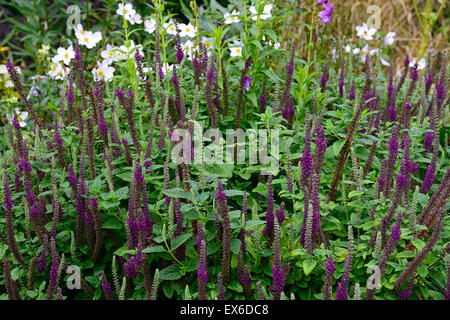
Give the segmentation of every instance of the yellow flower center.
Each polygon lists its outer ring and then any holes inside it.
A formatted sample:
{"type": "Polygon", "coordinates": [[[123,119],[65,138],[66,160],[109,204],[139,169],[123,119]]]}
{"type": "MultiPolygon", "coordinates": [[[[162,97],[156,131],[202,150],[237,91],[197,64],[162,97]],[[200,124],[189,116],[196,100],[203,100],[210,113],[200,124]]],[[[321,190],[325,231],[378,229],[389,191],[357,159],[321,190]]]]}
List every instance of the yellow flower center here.
{"type": "Polygon", "coordinates": [[[237,53],[240,53],[241,51],[240,47],[239,49],[238,47],[236,50],[237,53]]]}
{"type": "Polygon", "coordinates": [[[56,66],[52,66],[51,70],[52,68],[52,71],[54,71],[56,70],[56,66]]]}
{"type": "Polygon", "coordinates": [[[65,58],[67,58],[69,57],[68,53],[65,53],[64,57],[65,55],[65,58]]]}
{"type": "Polygon", "coordinates": [[[87,43],[89,40],[87,37],[83,39],[85,40],[84,41],[87,43]]]}
{"type": "Polygon", "coordinates": [[[20,115],[17,116],[18,121],[20,121],[21,123],[22,119],[20,116],[20,115]]]}
{"type": "Polygon", "coordinates": [[[104,73],[102,70],[99,70],[98,75],[101,77],[103,77],[104,73]]]}
{"type": "Polygon", "coordinates": [[[109,53],[109,57],[112,57],[113,56],[113,52],[110,51],[109,53]]]}
{"type": "Polygon", "coordinates": [[[129,11],[127,9],[124,9],[124,14],[125,14],[129,11]]]}

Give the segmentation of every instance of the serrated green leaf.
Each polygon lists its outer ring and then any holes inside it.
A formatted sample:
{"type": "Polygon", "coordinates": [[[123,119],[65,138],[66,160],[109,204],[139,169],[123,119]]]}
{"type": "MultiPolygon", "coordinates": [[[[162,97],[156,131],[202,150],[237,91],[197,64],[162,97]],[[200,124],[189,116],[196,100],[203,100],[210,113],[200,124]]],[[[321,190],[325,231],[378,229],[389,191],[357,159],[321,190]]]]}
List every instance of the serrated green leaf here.
{"type": "Polygon", "coordinates": [[[302,264],[305,275],[307,276],[313,271],[317,264],[317,260],[309,258],[310,259],[305,259],[302,264]]]}
{"type": "Polygon", "coordinates": [[[160,271],[159,275],[159,279],[162,280],[177,280],[181,278],[182,276],[181,272],[180,271],[180,266],[177,264],[173,264],[160,271]]]}
{"type": "Polygon", "coordinates": [[[142,253],[155,253],[166,252],[166,251],[163,246],[151,246],[153,247],[149,247],[142,250],[142,253]]]}
{"type": "Polygon", "coordinates": [[[183,234],[171,240],[171,249],[174,250],[180,246],[189,239],[192,235],[192,233],[185,233],[187,234],[183,234]]]}

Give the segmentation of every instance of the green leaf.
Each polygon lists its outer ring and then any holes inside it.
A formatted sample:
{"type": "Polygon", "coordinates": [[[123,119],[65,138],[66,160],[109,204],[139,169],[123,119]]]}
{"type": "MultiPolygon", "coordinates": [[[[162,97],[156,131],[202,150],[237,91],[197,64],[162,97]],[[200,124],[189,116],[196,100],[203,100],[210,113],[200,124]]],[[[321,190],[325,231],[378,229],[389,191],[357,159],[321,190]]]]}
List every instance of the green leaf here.
{"type": "Polygon", "coordinates": [[[256,192],[260,193],[264,195],[267,195],[267,185],[260,182],[259,182],[257,186],[258,187],[255,187],[252,191],[252,192],[256,192]]]}
{"type": "Polygon", "coordinates": [[[423,278],[426,278],[428,274],[428,268],[426,266],[422,265],[420,265],[417,269],[418,274],[423,278]]]}
{"type": "Polygon", "coordinates": [[[236,254],[238,254],[240,249],[241,243],[241,241],[237,239],[232,239],[231,242],[231,251],[236,254]]]}
{"type": "Polygon", "coordinates": [[[421,252],[425,245],[425,242],[422,240],[417,238],[411,240],[412,244],[421,252]]]}
{"type": "Polygon", "coordinates": [[[187,199],[191,201],[192,201],[192,197],[191,199],[192,194],[190,192],[186,192],[180,188],[172,188],[174,189],[163,190],[163,192],[164,194],[173,198],[180,198],[187,199]]]}
{"type": "Polygon", "coordinates": [[[216,164],[218,165],[214,165],[211,171],[221,177],[231,178],[233,176],[234,164],[216,164]]]}
{"type": "Polygon", "coordinates": [[[102,228],[107,229],[122,229],[122,227],[123,227],[121,223],[118,219],[119,218],[113,217],[106,221],[102,226],[102,228]]]}
{"type": "Polygon", "coordinates": [[[415,256],[415,253],[412,251],[405,251],[398,253],[396,256],[396,258],[410,258],[415,256]]]}
{"type": "Polygon", "coordinates": [[[263,220],[251,220],[247,221],[247,227],[253,227],[259,225],[261,225],[267,223],[263,220]]]}
{"type": "Polygon", "coordinates": [[[166,251],[163,246],[151,246],[153,247],[149,247],[142,250],[142,253],[157,253],[164,252],[166,251]]]}
{"type": "Polygon", "coordinates": [[[105,209],[108,209],[118,207],[120,205],[120,201],[118,200],[105,200],[107,201],[103,201],[102,204],[105,209]]]}
{"type": "Polygon", "coordinates": [[[229,289],[242,293],[243,291],[242,285],[235,280],[234,280],[226,287],[229,289]]]}
{"type": "Polygon", "coordinates": [[[183,234],[171,240],[171,249],[174,250],[180,246],[189,239],[192,235],[192,233],[185,233],[187,234],[183,234]]]}
{"type": "Polygon", "coordinates": [[[238,196],[242,196],[244,192],[245,191],[237,190],[225,190],[225,193],[227,197],[238,196]]]}
{"type": "Polygon", "coordinates": [[[127,186],[121,188],[116,191],[117,196],[120,200],[125,199],[127,199],[129,196],[129,187],[127,186]]]}
{"type": "Polygon", "coordinates": [[[339,155],[342,148],[345,143],[345,140],[337,140],[332,146],[333,153],[336,157],[337,156],[339,155]]]}
{"type": "Polygon", "coordinates": [[[364,192],[356,190],[354,190],[350,192],[348,196],[349,199],[354,197],[359,196],[363,194],[364,194],[364,192]]]}
{"type": "Polygon", "coordinates": [[[307,259],[303,261],[303,269],[306,276],[310,274],[313,271],[317,264],[317,260],[313,259],[307,259]]]}
{"type": "Polygon", "coordinates": [[[128,250],[126,246],[122,247],[116,250],[113,254],[118,256],[122,256],[126,254],[135,254],[136,251],[134,250],[128,250]]]}
{"type": "Polygon", "coordinates": [[[349,205],[349,206],[357,208],[362,208],[364,207],[364,203],[360,200],[355,200],[347,204],[349,205]]]}
{"type": "Polygon", "coordinates": [[[159,279],[162,280],[177,280],[181,278],[182,276],[181,272],[180,271],[180,266],[177,264],[173,264],[160,271],[159,275],[159,279]]]}

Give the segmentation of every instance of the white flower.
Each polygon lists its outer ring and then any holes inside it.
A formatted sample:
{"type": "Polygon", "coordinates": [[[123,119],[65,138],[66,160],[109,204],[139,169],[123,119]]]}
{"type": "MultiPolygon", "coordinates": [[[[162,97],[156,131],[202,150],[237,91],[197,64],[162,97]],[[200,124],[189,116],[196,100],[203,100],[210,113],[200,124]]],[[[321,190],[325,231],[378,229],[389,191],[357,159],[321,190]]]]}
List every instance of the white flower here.
{"type": "Polygon", "coordinates": [[[106,49],[101,52],[101,57],[104,59],[103,63],[105,63],[109,65],[116,61],[120,60],[120,52],[116,51],[119,49],[109,44],[107,44],[106,47],[106,49]]]}
{"type": "Polygon", "coordinates": [[[85,33],[86,32],[81,24],[79,24],[75,27],[74,31],[75,29],[75,36],[76,36],[78,40],[80,40],[84,37],[85,33]]]}
{"type": "Polygon", "coordinates": [[[182,44],[182,48],[183,52],[187,55],[189,60],[192,60],[193,56],[193,51],[192,53],[193,46],[193,42],[191,40],[187,40],[186,42],[182,44]]]}
{"type": "Polygon", "coordinates": [[[39,81],[43,81],[48,79],[48,77],[44,75],[34,75],[36,76],[32,76],[30,79],[34,82],[39,81]]]}
{"type": "Polygon", "coordinates": [[[72,46],[70,46],[66,49],[62,47],[61,47],[57,49],[57,55],[55,56],[55,60],[56,62],[63,61],[65,65],[69,65],[71,60],[75,57],[75,54],[72,46]]]}
{"type": "Polygon", "coordinates": [[[0,65],[0,74],[8,74],[8,72],[5,64],[1,64],[3,65],[0,65]]]}
{"type": "Polygon", "coordinates": [[[126,3],[125,6],[121,3],[119,3],[119,7],[116,12],[118,14],[125,17],[125,19],[129,21],[129,20],[136,12],[130,3],[126,3]]]}
{"type": "Polygon", "coordinates": [[[396,33],[394,32],[389,32],[386,36],[384,42],[385,46],[392,45],[394,43],[395,39],[395,37],[396,33]]]}
{"type": "Polygon", "coordinates": [[[163,24],[163,28],[165,29],[168,34],[172,35],[176,35],[177,33],[174,21],[172,20],[170,20],[170,21],[163,24]]]}
{"type": "Polygon", "coordinates": [[[353,54],[357,54],[360,53],[361,49],[360,48],[357,48],[353,49],[352,53],[353,51],[353,54]]]}
{"type": "Polygon", "coordinates": [[[4,84],[5,88],[12,88],[14,87],[14,83],[10,80],[7,80],[4,84]]]}
{"type": "MultiPolygon", "coordinates": [[[[19,122],[20,127],[24,127],[26,126],[26,122],[25,121],[28,117],[28,112],[24,111],[22,113],[19,108],[15,108],[15,112],[17,115],[17,119],[19,122]]],[[[13,119],[14,121],[14,116],[13,114],[9,114],[8,116],[7,114],[7,119],[12,125],[13,119]]]]}
{"type": "Polygon", "coordinates": [[[202,43],[203,43],[207,50],[211,50],[214,46],[214,39],[212,38],[207,37],[203,37],[202,39],[202,43]]]}
{"type": "Polygon", "coordinates": [[[421,70],[425,68],[426,66],[426,59],[424,58],[421,59],[417,62],[416,63],[416,58],[415,58],[410,62],[409,66],[410,68],[415,67],[413,66],[417,63],[418,67],[417,70],[421,70]]]}
{"type": "MultiPolygon", "coordinates": [[[[147,78],[147,75],[145,75],[154,69],[150,67],[143,67],[142,69],[144,78],[143,77],[144,82],[147,78]]],[[[139,78],[140,76],[139,72],[136,67],[136,74],[139,78]]]]}
{"type": "Polygon", "coordinates": [[[145,31],[151,34],[156,30],[156,20],[152,18],[151,18],[144,21],[144,25],[145,31]]]}
{"type": "Polygon", "coordinates": [[[376,48],[369,51],[369,52],[371,56],[376,54],[380,51],[378,50],[380,49],[376,48]]]}
{"type": "Polygon", "coordinates": [[[179,25],[180,31],[180,36],[183,37],[187,37],[194,38],[196,35],[197,30],[196,29],[190,22],[188,25],[182,24],[179,25]]]}
{"type": "Polygon", "coordinates": [[[164,74],[165,74],[173,70],[173,65],[167,64],[169,63],[164,63],[162,69],[164,74]]]}
{"type": "Polygon", "coordinates": [[[279,42],[277,42],[273,44],[274,48],[276,49],[280,49],[281,45],[279,42]]]}
{"type": "Polygon", "coordinates": [[[242,56],[242,49],[241,45],[243,45],[239,42],[234,42],[234,46],[233,47],[229,47],[230,52],[230,56],[233,57],[237,57],[242,56]]]}
{"type": "Polygon", "coordinates": [[[240,20],[237,16],[241,14],[236,10],[233,10],[232,13],[225,13],[224,16],[225,22],[223,23],[228,24],[236,23],[240,22],[240,20]]]}
{"type": "Polygon", "coordinates": [[[127,57],[133,58],[133,56],[135,52],[136,49],[139,49],[139,51],[142,57],[144,56],[143,50],[143,46],[141,45],[135,45],[134,41],[132,40],[130,40],[130,45],[127,49],[127,46],[125,45],[120,46],[119,49],[122,54],[118,56],[118,60],[122,60],[127,59],[127,57]]]}
{"type": "Polygon", "coordinates": [[[104,80],[105,81],[109,81],[113,78],[114,74],[114,68],[104,61],[103,63],[97,62],[97,66],[92,70],[92,73],[94,77],[94,81],[104,80]]]}
{"type": "Polygon", "coordinates": [[[367,54],[370,54],[369,49],[367,44],[361,49],[360,53],[361,55],[361,59],[364,64],[367,54]]]}
{"type": "Polygon", "coordinates": [[[50,68],[49,75],[51,79],[62,80],[63,80],[70,71],[70,69],[65,67],[63,63],[61,62],[55,62],[57,63],[53,63],[50,68]]]}
{"type": "Polygon", "coordinates": [[[89,49],[93,48],[100,40],[101,42],[102,37],[101,33],[97,31],[98,32],[93,33],[90,31],[84,31],[82,37],[78,39],[80,44],[85,46],[89,49]]]}
{"type": "Polygon", "coordinates": [[[34,86],[32,86],[29,91],[28,96],[27,94],[27,99],[30,99],[31,96],[38,96],[39,94],[38,88],[34,86]]]}
{"type": "Polygon", "coordinates": [[[351,46],[349,45],[347,45],[343,47],[345,52],[350,53],[351,49],[351,46]]]}
{"type": "Polygon", "coordinates": [[[361,26],[356,26],[357,36],[366,40],[373,40],[373,36],[376,32],[377,30],[374,28],[368,28],[367,24],[365,23],[361,26]]]}
{"type": "Polygon", "coordinates": [[[337,60],[337,53],[335,48],[334,47],[331,51],[332,55],[332,59],[335,63],[337,60]]]}
{"type": "MultiPolygon", "coordinates": [[[[271,12],[273,6],[272,4],[268,4],[264,6],[263,11],[259,16],[260,20],[265,20],[271,17],[272,17],[271,12]]],[[[258,12],[255,7],[256,6],[251,6],[249,10],[252,15],[254,15],[252,18],[252,20],[257,21],[258,19],[258,12]]]]}
{"type": "Polygon", "coordinates": [[[380,56],[380,61],[382,65],[386,66],[390,66],[390,63],[385,60],[380,56]]]}
{"type": "Polygon", "coordinates": [[[137,24],[142,24],[142,19],[141,15],[135,12],[133,15],[131,15],[129,19],[127,19],[132,25],[137,24]]]}

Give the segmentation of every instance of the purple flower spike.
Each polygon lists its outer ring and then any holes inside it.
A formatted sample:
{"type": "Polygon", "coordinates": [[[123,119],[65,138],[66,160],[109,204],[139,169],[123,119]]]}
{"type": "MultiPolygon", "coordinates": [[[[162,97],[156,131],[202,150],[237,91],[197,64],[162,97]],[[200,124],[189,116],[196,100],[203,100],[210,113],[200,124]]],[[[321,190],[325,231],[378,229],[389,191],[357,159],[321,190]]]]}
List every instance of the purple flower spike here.
{"type": "Polygon", "coordinates": [[[125,103],[125,95],[124,91],[120,89],[116,89],[115,92],[115,94],[122,103],[125,103]]]}

